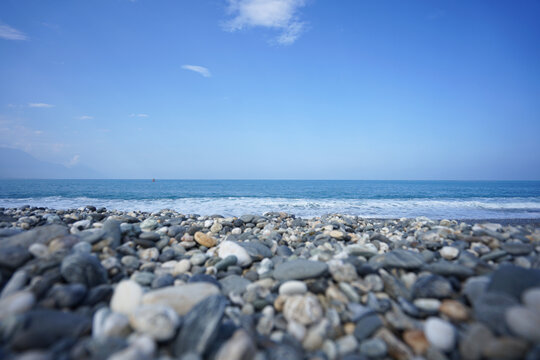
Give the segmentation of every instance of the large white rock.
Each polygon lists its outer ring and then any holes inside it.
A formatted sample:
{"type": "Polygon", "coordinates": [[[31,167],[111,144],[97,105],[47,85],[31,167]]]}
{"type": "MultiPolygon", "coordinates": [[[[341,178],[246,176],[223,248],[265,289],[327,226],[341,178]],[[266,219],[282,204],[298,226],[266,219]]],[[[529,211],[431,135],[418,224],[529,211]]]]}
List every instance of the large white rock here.
{"type": "Polygon", "coordinates": [[[143,295],[142,304],[161,304],[169,306],[175,310],[178,315],[184,315],[188,313],[191,308],[204,299],[209,296],[220,293],[220,290],[213,284],[206,282],[198,282],[177,286],[171,286],[151,291],[143,295]]]}
{"type": "Polygon", "coordinates": [[[302,295],[306,293],[308,289],[307,290],[307,286],[304,282],[295,280],[289,280],[291,281],[287,281],[280,285],[279,290],[279,294],[282,295],[302,295]]]}
{"type": "Polygon", "coordinates": [[[252,261],[250,256],[248,252],[241,246],[234,242],[230,241],[224,241],[219,245],[218,252],[218,256],[223,259],[228,256],[232,255],[236,256],[237,260],[237,264],[241,266],[246,266],[250,265],[252,261]]]}
{"type": "Polygon", "coordinates": [[[139,305],[142,299],[143,291],[141,287],[137,282],[130,280],[124,280],[119,283],[116,287],[111,300],[110,306],[113,311],[127,315],[131,314],[139,305]]]}
{"type": "Polygon", "coordinates": [[[453,326],[448,322],[439,318],[433,317],[429,317],[426,321],[424,325],[424,332],[427,339],[431,345],[444,352],[449,351],[454,347],[455,341],[455,331],[453,326]]]}
{"type": "Polygon", "coordinates": [[[284,305],[283,314],[287,321],[295,321],[304,325],[309,325],[318,321],[323,317],[323,310],[317,298],[312,295],[294,295],[287,298],[284,305]]]}
{"type": "Polygon", "coordinates": [[[139,332],[147,335],[158,341],[165,341],[170,339],[175,335],[179,322],[179,318],[176,312],[170,307],[165,305],[158,304],[154,305],[140,305],[129,317],[130,323],[133,328],[139,332]]]}

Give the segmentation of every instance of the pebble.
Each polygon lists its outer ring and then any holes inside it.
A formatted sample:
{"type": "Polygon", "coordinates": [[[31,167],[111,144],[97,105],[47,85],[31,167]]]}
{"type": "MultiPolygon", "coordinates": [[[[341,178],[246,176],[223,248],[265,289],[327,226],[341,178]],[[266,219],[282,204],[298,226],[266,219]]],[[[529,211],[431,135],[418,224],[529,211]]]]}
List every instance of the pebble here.
{"type": "Polygon", "coordinates": [[[95,256],[87,254],[75,253],[64,258],[61,265],[61,273],[64,278],[67,281],[71,283],[81,283],[88,287],[93,287],[107,282],[108,280],[106,270],[95,256]]]}
{"type": "Polygon", "coordinates": [[[306,279],[315,278],[321,276],[328,271],[328,266],[325,262],[307,260],[301,259],[296,259],[298,260],[293,260],[282,263],[276,266],[273,275],[276,279],[281,280],[302,280],[306,279]]]}
{"type": "Polygon", "coordinates": [[[279,290],[279,294],[282,295],[302,295],[306,293],[308,289],[305,283],[301,281],[292,280],[288,281],[287,281],[280,285],[279,290]]]}
{"type": "Polygon", "coordinates": [[[136,330],[153,338],[158,341],[166,341],[173,338],[180,321],[179,317],[171,307],[165,305],[157,304],[155,305],[143,305],[138,307],[130,314],[129,319],[131,326],[136,330]]]}
{"type": "Polygon", "coordinates": [[[360,345],[359,349],[361,354],[365,355],[371,358],[381,358],[385,356],[387,352],[387,348],[386,344],[382,339],[378,338],[368,339],[363,341],[360,345]]]}
{"type": "Polygon", "coordinates": [[[208,248],[210,248],[216,246],[217,242],[217,240],[211,236],[203,233],[201,232],[197,232],[194,234],[194,238],[197,243],[208,248]]]}
{"type": "Polygon", "coordinates": [[[509,328],[515,335],[535,343],[540,342],[540,313],[535,309],[531,309],[524,306],[515,306],[506,310],[505,317],[506,322],[509,328]]]}
{"type": "Polygon", "coordinates": [[[307,294],[309,295],[293,295],[287,298],[284,305],[283,312],[284,317],[289,321],[295,321],[304,325],[309,325],[318,321],[323,317],[323,310],[318,300],[315,296],[307,294]]]}
{"type": "Polygon", "coordinates": [[[447,260],[453,260],[457,258],[459,254],[459,249],[449,246],[445,246],[441,248],[440,253],[441,257],[442,257],[447,260]]]}
{"type": "Polygon", "coordinates": [[[453,326],[446,321],[439,318],[433,317],[429,317],[426,321],[424,325],[424,331],[426,338],[429,342],[432,345],[438,349],[445,352],[450,351],[454,347],[455,341],[455,330],[453,326]]]}
{"type": "Polygon", "coordinates": [[[209,296],[220,293],[219,287],[207,282],[196,282],[178,286],[172,286],[150,291],[144,294],[142,298],[142,304],[157,304],[168,305],[176,311],[178,315],[185,315],[197,304],[209,296]]]}
{"type": "Polygon", "coordinates": [[[19,291],[10,294],[6,296],[0,298],[0,321],[10,316],[19,314],[25,312],[33,307],[36,302],[36,297],[32,292],[26,291],[19,291]]]}
{"type": "Polygon", "coordinates": [[[232,255],[237,258],[237,264],[243,267],[249,266],[252,262],[251,256],[249,254],[246,249],[234,242],[230,241],[223,241],[218,247],[218,253],[219,257],[223,259],[227,257],[232,255]]]}
{"type": "Polygon", "coordinates": [[[113,311],[127,315],[130,315],[140,304],[142,299],[143,291],[140,285],[136,282],[132,280],[124,280],[119,283],[116,287],[113,294],[110,304],[111,308],[113,311]]]}

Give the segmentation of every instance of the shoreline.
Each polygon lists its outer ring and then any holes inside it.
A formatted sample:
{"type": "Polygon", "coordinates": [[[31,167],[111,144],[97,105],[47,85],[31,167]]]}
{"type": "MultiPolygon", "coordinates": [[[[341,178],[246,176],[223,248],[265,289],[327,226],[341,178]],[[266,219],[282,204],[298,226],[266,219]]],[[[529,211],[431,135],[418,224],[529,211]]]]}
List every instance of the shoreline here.
{"type": "Polygon", "coordinates": [[[88,206],[69,210],[30,208],[0,209],[0,355],[15,359],[38,350],[44,359],[67,357],[82,359],[101,358],[150,360],[189,357],[196,359],[277,359],[286,354],[291,359],[358,359],[461,358],[474,353],[489,359],[504,352],[508,358],[539,358],[540,328],[535,324],[540,315],[540,219],[451,220],[362,218],[336,214],[305,219],[281,212],[234,217],[185,215],[167,209],[155,213],[112,211],[88,206]]]}

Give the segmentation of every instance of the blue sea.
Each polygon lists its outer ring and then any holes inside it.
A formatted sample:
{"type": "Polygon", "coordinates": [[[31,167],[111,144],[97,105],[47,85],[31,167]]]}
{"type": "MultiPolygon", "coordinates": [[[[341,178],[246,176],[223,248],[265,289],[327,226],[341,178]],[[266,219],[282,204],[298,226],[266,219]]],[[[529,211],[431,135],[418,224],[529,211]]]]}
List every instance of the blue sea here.
{"type": "Polygon", "coordinates": [[[182,213],[206,215],[219,214],[226,216],[246,214],[261,214],[271,211],[281,211],[304,217],[318,216],[331,213],[341,213],[373,218],[428,217],[436,219],[448,218],[455,219],[509,219],[540,218],[540,181],[334,181],[274,180],[157,180],[153,182],[149,180],[0,180],[0,207],[16,207],[27,205],[61,209],[76,208],[87,205],[119,210],[138,210],[151,212],[163,209],[172,209],[182,213]]]}

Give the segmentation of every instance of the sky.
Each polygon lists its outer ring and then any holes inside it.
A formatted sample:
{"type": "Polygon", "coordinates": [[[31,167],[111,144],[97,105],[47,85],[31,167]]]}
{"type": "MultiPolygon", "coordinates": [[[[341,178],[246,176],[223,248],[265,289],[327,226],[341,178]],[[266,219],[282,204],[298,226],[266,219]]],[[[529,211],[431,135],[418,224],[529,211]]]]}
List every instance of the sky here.
{"type": "Polygon", "coordinates": [[[221,0],[1,0],[0,5],[0,147],[20,149],[41,160],[70,166],[85,165],[110,178],[237,179],[459,179],[467,180],[540,179],[540,2],[535,0],[508,1],[488,0],[463,1],[418,0],[221,0]]]}

